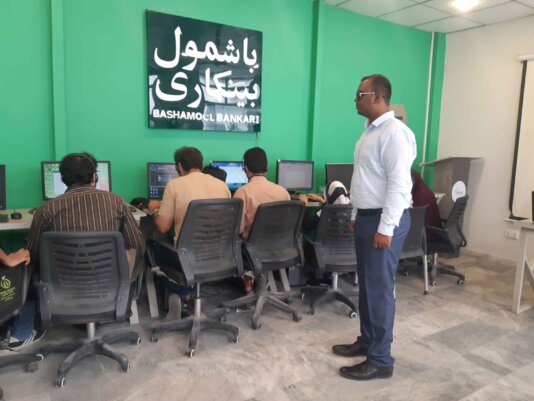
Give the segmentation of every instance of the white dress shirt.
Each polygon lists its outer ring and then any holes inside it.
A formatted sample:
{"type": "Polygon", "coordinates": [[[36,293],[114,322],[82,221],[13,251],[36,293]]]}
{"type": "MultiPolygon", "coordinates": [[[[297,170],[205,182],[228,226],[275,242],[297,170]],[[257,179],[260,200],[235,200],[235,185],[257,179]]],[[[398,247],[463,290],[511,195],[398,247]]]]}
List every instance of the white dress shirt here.
{"type": "Polygon", "coordinates": [[[356,214],[356,209],[382,209],[381,219],[377,231],[384,235],[392,236],[394,229],[398,225],[403,212],[410,206],[412,182],[410,172],[412,164],[416,156],[416,143],[414,133],[403,123],[394,117],[394,111],[385,113],[370,123],[366,122],[364,132],[355,147],[354,156],[354,170],[351,183],[351,201],[354,207],[353,218],[356,214]]]}

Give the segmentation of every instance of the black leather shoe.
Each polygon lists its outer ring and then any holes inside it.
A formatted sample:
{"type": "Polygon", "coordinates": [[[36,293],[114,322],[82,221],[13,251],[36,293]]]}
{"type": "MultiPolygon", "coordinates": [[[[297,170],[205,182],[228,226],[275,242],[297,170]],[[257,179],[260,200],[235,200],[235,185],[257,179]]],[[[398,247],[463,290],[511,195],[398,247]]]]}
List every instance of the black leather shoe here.
{"type": "Polygon", "coordinates": [[[393,373],[393,366],[379,366],[375,365],[367,360],[363,362],[352,366],[344,367],[340,368],[340,373],[343,377],[354,380],[369,380],[377,378],[390,378],[393,373]]]}
{"type": "Polygon", "coordinates": [[[357,341],[352,344],[346,344],[334,345],[332,348],[332,352],[336,355],[340,356],[347,357],[368,356],[367,355],[368,348],[359,343],[357,341]]]}

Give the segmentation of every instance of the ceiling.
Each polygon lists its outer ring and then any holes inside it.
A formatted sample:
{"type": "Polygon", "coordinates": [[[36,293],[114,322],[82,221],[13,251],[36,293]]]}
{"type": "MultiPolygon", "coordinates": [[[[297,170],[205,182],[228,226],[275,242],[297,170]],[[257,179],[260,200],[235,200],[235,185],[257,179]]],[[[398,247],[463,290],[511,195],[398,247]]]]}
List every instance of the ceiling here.
{"type": "Polygon", "coordinates": [[[512,20],[528,16],[534,15],[534,0],[480,0],[477,6],[467,12],[462,13],[455,9],[453,0],[326,0],[326,4],[353,12],[426,31],[435,32],[451,33],[512,20]]]}

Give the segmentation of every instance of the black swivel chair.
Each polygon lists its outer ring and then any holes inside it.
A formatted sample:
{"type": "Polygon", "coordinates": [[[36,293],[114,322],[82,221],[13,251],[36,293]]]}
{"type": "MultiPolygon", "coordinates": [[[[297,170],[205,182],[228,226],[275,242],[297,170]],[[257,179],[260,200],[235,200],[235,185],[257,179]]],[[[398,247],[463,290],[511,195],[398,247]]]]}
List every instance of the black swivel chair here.
{"type": "Polygon", "coordinates": [[[188,353],[190,357],[194,356],[199,332],[208,329],[218,329],[228,333],[232,342],[238,343],[239,329],[235,326],[222,322],[228,311],[223,309],[215,310],[206,317],[201,315],[200,284],[242,275],[243,269],[239,233],[243,204],[241,199],[211,199],[192,201],[189,205],[175,248],[165,243],[149,240],[147,250],[149,265],[156,274],[163,275],[173,281],[186,286],[195,286],[194,315],[184,319],[172,320],[156,324],[153,328],[152,342],[158,341],[160,334],[168,331],[190,330],[189,347],[188,353]]]}
{"type": "Polygon", "coordinates": [[[332,288],[313,286],[301,288],[302,298],[311,296],[310,313],[314,315],[315,307],[318,303],[336,301],[342,302],[350,308],[349,317],[353,318],[357,316],[357,309],[353,301],[348,296],[356,296],[359,292],[355,290],[347,290],[338,288],[338,274],[356,273],[356,259],[354,233],[348,226],[351,219],[352,205],[325,205],[322,209],[315,240],[310,242],[313,247],[317,269],[321,277],[325,273],[332,273],[332,288]]]}
{"type": "Polygon", "coordinates": [[[295,267],[302,267],[304,261],[300,231],[305,205],[299,201],[281,201],[259,205],[247,240],[243,246],[243,253],[246,263],[252,270],[258,282],[255,292],[232,301],[224,302],[223,307],[233,309],[254,305],[251,321],[251,327],[258,330],[261,326],[259,319],[265,302],[266,302],[285,312],[293,314],[293,321],[300,321],[301,317],[297,310],[281,300],[289,298],[288,292],[273,293],[268,290],[266,272],[295,267]]]}
{"type": "Polygon", "coordinates": [[[451,265],[438,264],[438,253],[447,253],[453,255],[457,255],[461,247],[465,247],[467,243],[466,239],[461,229],[461,224],[464,212],[466,208],[469,197],[470,196],[466,195],[456,200],[451,210],[449,215],[445,221],[442,229],[426,226],[427,236],[427,244],[428,252],[433,254],[432,265],[432,275],[431,279],[432,285],[436,285],[436,272],[456,276],[458,285],[463,285],[465,280],[465,275],[455,271],[455,267],[451,265]]]}
{"type": "MultiPolygon", "coordinates": [[[[20,265],[14,268],[10,268],[0,265],[0,325],[18,313],[18,311],[24,303],[26,298],[31,271],[30,266],[20,265]]],[[[42,354],[25,354],[13,352],[12,355],[7,355],[0,357],[0,368],[6,366],[16,364],[27,364],[27,371],[33,371],[37,369],[37,362],[43,359],[42,354]]],[[[0,341],[0,350],[8,349],[9,333],[8,330],[5,340],[0,341]]],[[[0,401],[3,400],[3,392],[0,387],[0,401]]]]}
{"type": "MultiPolygon", "coordinates": [[[[428,275],[427,252],[427,244],[425,226],[425,218],[428,206],[428,205],[418,207],[410,208],[411,225],[403,246],[400,257],[401,260],[411,258],[421,257],[424,279],[424,295],[428,295],[428,275]]],[[[404,276],[409,276],[408,268],[409,266],[405,266],[401,272],[404,276]]]]}
{"type": "Polygon", "coordinates": [[[111,344],[121,341],[128,341],[136,344],[140,344],[140,335],[132,330],[114,332],[100,336],[95,336],[95,322],[126,321],[131,297],[131,288],[136,282],[136,271],[130,278],[123,237],[120,232],[44,232],[40,240],[40,279],[38,284],[40,304],[41,319],[44,325],[55,324],[86,324],[87,338],[64,342],[47,344],[39,349],[43,356],[53,352],[70,352],[69,356],[60,365],[55,383],[59,388],[64,386],[67,373],[81,359],[90,355],[101,354],[118,361],[123,372],[128,372],[130,367],[127,357],[113,348],[111,344]]]}

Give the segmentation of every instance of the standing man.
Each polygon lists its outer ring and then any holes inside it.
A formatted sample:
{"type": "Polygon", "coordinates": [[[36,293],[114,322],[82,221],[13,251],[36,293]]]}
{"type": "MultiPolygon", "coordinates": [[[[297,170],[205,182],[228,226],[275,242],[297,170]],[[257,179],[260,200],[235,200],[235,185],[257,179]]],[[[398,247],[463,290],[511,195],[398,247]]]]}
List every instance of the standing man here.
{"type": "Polygon", "coordinates": [[[412,184],[410,170],[416,155],[416,144],[413,132],[390,111],[391,85],[386,77],[377,74],[363,78],[356,93],[355,101],[357,112],[368,119],[365,125],[365,130],[354,148],[354,169],[351,187],[351,199],[354,209],[353,213],[357,262],[357,272],[360,289],[359,298],[360,334],[354,344],[333,345],[333,354],[348,357],[367,357],[364,361],[353,366],[341,367],[340,374],[344,377],[355,380],[366,380],[392,377],[394,360],[391,356],[395,310],[395,276],[402,247],[410,225],[410,215],[406,209],[410,206],[412,184]]]}

